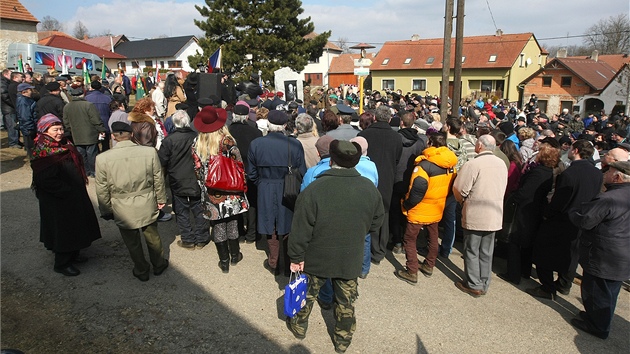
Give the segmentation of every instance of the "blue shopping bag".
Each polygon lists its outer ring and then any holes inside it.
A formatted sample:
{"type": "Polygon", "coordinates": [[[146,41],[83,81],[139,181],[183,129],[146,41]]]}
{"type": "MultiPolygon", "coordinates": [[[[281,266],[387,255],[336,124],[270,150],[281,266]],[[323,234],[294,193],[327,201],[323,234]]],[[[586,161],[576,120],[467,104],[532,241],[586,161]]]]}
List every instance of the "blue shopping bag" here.
{"type": "Polygon", "coordinates": [[[304,274],[297,272],[299,273],[292,273],[289,279],[289,284],[285,285],[284,304],[284,314],[290,318],[294,317],[306,304],[307,286],[307,278],[304,274]],[[291,280],[294,274],[295,274],[295,278],[291,280]]]}

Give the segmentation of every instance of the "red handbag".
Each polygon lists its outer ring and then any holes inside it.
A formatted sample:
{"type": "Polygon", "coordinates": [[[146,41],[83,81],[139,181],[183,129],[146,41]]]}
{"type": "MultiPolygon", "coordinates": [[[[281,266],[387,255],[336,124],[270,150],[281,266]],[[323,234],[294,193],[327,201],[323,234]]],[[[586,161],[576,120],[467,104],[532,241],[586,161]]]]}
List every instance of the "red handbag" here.
{"type": "Polygon", "coordinates": [[[243,163],[220,154],[219,155],[211,156],[208,162],[208,172],[205,184],[207,188],[220,191],[233,193],[236,192],[246,192],[247,186],[245,179],[245,173],[243,163]]]}

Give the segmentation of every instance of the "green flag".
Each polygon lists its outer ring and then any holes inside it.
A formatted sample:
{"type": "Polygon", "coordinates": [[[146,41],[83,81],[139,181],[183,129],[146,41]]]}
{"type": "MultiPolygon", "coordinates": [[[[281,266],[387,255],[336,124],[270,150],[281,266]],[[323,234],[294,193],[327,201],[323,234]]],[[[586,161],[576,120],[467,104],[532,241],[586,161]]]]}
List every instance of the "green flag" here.
{"type": "Polygon", "coordinates": [[[102,81],[106,81],[106,74],[107,68],[105,64],[105,57],[103,57],[102,66],[101,79],[102,81]]]}

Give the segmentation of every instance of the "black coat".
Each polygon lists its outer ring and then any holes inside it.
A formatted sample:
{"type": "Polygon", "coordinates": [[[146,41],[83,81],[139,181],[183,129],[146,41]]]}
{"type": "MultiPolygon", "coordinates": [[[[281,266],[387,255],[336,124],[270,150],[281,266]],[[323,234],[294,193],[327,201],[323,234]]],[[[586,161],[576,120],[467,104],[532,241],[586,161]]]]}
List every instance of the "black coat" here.
{"type": "Polygon", "coordinates": [[[375,122],[357,135],[366,138],[368,145],[368,157],[376,164],[379,178],[378,189],[382,196],[385,210],[389,210],[396,173],[396,169],[402,153],[402,136],[390,128],[388,122],[375,122]]]}
{"type": "Polygon", "coordinates": [[[591,201],[582,205],[581,210],[569,213],[570,218],[582,231],[580,242],[580,262],[585,272],[600,278],[617,281],[623,281],[630,278],[630,234],[628,226],[630,225],[630,183],[608,185],[607,191],[601,194],[591,201]]]}
{"type": "Polygon", "coordinates": [[[64,118],[63,117],[63,109],[65,104],[59,95],[54,95],[50,93],[47,93],[38,101],[36,106],[38,119],[45,115],[49,113],[53,114],[60,119],[64,118]]]}
{"type": "Polygon", "coordinates": [[[169,177],[169,182],[171,190],[174,195],[185,197],[201,197],[201,191],[194,169],[194,165],[192,153],[192,148],[193,142],[198,134],[190,128],[177,128],[174,132],[170,134],[163,140],[158,153],[160,162],[167,172],[169,177]]]}
{"type": "Polygon", "coordinates": [[[551,189],[553,184],[553,170],[543,165],[538,165],[521,177],[518,189],[514,192],[513,197],[518,206],[516,217],[518,239],[516,243],[522,247],[529,248],[537,233],[543,217],[543,211],[547,204],[547,196],[551,189]]]}
{"type": "Polygon", "coordinates": [[[603,174],[589,160],[578,160],[572,162],[570,166],[557,177],[554,194],[548,208],[544,214],[545,218],[539,229],[534,246],[534,263],[538,266],[563,272],[567,271],[571,260],[571,244],[578,238],[578,228],[570,222],[568,216],[570,211],[581,208],[582,203],[590,201],[600,192],[603,180],[603,174]]]}
{"type": "MultiPolygon", "coordinates": [[[[249,119],[243,122],[233,123],[229,126],[229,131],[236,141],[237,146],[243,157],[243,162],[246,169],[248,165],[248,161],[247,157],[249,152],[249,147],[252,141],[257,138],[262,137],[262,132],[256,127],[256,123],[252,122],[249,119]],[[254,126],[253,126],[249,123],[254,123],[254,126]]],[[[247,197],[251,207],[257,208],[257,188],[255,183],[253,183],[248,177],[247,184],[248,184],[247,197]]]]}
{"type": "Polygon", "coordinates": [[[12,81],[3,76],[0,76],[0,86],[1,102],[0,107],[2,114],[12,114],[16,113],[15,105],[11,99],[9,92],[9,87],[12,81]]]}
{"type": "Polygon", "coordinates": [[[33,182],[36,189],[36,195],[39,200],[40,220],[40,241],[44,243],[46,248],[55,252],[70,252],[80,250],[89,246],[95,240],[102,238],[93,205],[88,195],[82,175],[69,157],[33,175],[33,182]]]}

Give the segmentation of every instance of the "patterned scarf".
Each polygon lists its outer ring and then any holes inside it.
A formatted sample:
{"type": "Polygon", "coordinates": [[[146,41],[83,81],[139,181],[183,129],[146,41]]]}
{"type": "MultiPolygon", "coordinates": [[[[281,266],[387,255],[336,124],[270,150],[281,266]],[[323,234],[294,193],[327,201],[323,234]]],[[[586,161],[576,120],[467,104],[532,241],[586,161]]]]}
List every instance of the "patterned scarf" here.
{"type": "Polygon", "coordinates": [[[34,174],[42,171],[49,167],[66,159],[71,159],[73,163],[81,175],[87,185],[88,180],[85,171],[82,158],[73,144],[65,138],[58,142],[46,134],[38,133],[38,134],[34,141],[34,146],[31,155],[31,164],[34,174]]]}

